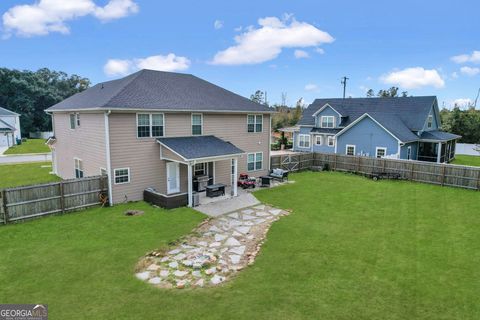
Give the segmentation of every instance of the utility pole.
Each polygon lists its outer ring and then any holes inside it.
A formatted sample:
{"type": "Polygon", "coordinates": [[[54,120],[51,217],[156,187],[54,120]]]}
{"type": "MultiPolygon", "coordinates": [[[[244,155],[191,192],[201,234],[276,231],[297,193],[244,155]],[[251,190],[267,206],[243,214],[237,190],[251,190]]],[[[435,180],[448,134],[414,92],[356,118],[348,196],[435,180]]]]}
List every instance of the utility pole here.
{"type": "Polygon", "coordinates": [[[476,98],[474,102],[474,106],[473,104],[474,110],[476,108],[478,99],[480,94],[480,89],[479,87],[476,98]]]}
{"type": "Polygon", "coordinates": [[[349,80],[349,78],[345,76],[342,79],[341,83],[343,86],[343,99],[345,99],[346,92],[346,88],[347,80],[349,80]]]}

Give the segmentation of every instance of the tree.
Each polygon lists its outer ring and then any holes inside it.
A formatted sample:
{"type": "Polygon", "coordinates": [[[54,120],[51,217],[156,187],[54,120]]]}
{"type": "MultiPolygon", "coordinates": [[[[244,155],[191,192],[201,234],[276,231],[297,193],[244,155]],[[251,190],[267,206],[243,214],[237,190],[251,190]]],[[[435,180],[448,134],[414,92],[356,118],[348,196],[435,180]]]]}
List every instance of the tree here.
{"type": "Polygon", "coordinates": [[[0,68],[0,106],[4,107],[17,113],[21,114],[21,130],[26,134],[37,131],[51,131],[51,118],[44,111],[49,107],[78,92],[81,92],[89,87],[90,81],[86,78],[81,77],[77,75],[69,75],[64,72],[53,71],[46,68],[41,69],[37,71],[19,70],[0,68]]]}
{"type": "Polygon", "coordinates": [[[466,143],[471,143],[476,144],[480,143],[480,110],[475,110],[474,108],[470,108],[466,110],[462,110],[456,105],[451,111],[445,108],[441,110],[440,114],[442,123],[442,129],[448,132],[463,136],[462,137],[459,142],[466,143]]]}
{"type": "Polygon", "coordinates": [[[250,96],[250,99],[255,102],[261,104],[267,105],[265,97],[265,93],[263,91],[259,90],[258,89],[255,93],[250,96]]]}
{"type": "MultiPolygon", "coordinates": [[[[392,87],[388,89],[382,89],[378,91],[377,96],[380,97],[396,97],[400,96],[398,94],[399,88],[397,87],[392,87]]],[[[369,98],[376,96],[373,89],[369,89],[366,93],[366,96],[369,98]]],[[[402,97],[408,97],[408,92],[406,91],[402,91],[401,96],[402,97]]]]}

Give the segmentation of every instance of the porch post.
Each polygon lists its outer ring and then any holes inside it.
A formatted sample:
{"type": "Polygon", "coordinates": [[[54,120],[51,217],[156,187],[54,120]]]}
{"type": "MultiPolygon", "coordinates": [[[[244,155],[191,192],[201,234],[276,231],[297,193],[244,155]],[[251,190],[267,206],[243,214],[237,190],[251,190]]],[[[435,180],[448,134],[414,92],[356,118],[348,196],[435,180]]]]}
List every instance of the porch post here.
{"type": "Polygon", "coordinates": [[[193,205],[193,189],[192,170],[192,166],[189,162],[187,165],[188,171],[188,176],[187,174],[188,180],[188,207],[192,207],[193,205]]]}
{"type": "Polygon", "coordinates": [[[441,159],[441,154],[442,144],[440,141],[438,144],[437,159],[437,163],[440,163],[441,159]]]}
{"type": "Polygon", "coordinates": [[[234,173],[233,184],[233,196],[237,196],[237,179],[238,181],[237,173],[238,159],[236,158],[233,159],[234,163],[234,170],[233,175],[234,173]]]}

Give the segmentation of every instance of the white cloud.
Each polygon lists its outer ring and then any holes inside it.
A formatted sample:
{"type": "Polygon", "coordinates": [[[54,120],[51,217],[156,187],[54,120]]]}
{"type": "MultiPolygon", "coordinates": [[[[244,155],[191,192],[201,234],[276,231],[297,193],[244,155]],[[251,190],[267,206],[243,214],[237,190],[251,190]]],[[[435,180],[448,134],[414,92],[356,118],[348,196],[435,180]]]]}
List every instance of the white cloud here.
{"type": "Polygon", "coordinates": [[[458,64],[470,62],[475,63],[480,63],[480,51],[474,51],[470,54],[463,54],[451,57],[451,60],[458,64]]]}
{"type": "Polygon", "coordinates": [[[387,84],[395,85],[405,89],[413,89],[422,87],[427,86],[432,86],[438,88],[444,88],[445,82],[439,74],[437,70],[433,69],[428,70],[421,67],[414,67],[401,70],[395,71],[381,77],[380,78],[381,81],[387,84]]]}
{"type": "Polygon", "coordinates": [[[99,7],[91,0],[77,0],[73,1],[59,0],[41,0],[30,5],[18,5],[11,8],[3,14],[2,19],[4,32],[7,37],[13,34],[26,37],[46,35],[52,32],[57,32],[63,34],[68,34],[70,30],[66,22],[72,20],[85,16],[91,15],[102,21],[107,21],[124,17],[137,12],[139,6],[131,0],[111,0],[103,7],[99,7]]]}
{"type": "Polygon", "coordinates": [[[266,17],[258,20],[259,27],[256,28],[251,26],[246,28],[243,33],[235,37],[236,44],[222,51],[217,52],[212,61],[213,64],[222,65],[256,64],[275,59],[281,52],[283,48],[296,48],[317,47],[324,43],[331,43],[335,39],[329,34],[308,23],[296,21],[291,15],[284,15],[283,20],[276,17],[266,17]]]}
{"type": "Polygon", "coordinates": [[[468,106],[473,105],[473,101],[471,99],[467,98],[460,98],[453,101],[453,106],[456,106],[460,108],[464,107],[470,107],[468,106]]]}
{"type": "Polygon", "coordinates": [[[461,73],[462,73],[469,76],[474,76],[480,73],[480,68],[474,68],[466,66],[460,68],[461,73]]]}
{"type": "Polygon", "coordinates": [[[299,59],[304,58],[309,58],[309,53],[303,50],[297,49],[294,52],[294,54],[295,58],[299,59]]]}
{"type": "Polygon", "coordinates": [[[315,51],[320,54],[324,54],[325,53],[324,49],[320,48],[316,48],[315,51]]]}
{"type": "Polygon", "coordinates": [[[304,89],[307,91],[318,91],[319,87],[318,89],[318,85],[311,83],[304,86],[306,87],[304,89]]]}
{"type": "Polygon", "coordinates": [[[214,23],[214,28],[217,30],[223,28],[223,21],[219,20],[215,20],[214,23]]]}
{"type": "Polygon", "coordinates": [[[458,73],[456,72],[452,72],[451,76],[453,79],[457,79],[458,77],[458,73]]]}
{"type": "Polygon", "coordinates": [[[109,59],[103,68],[106,75],[111,76],[119,76],[128,74],[136,71],[140,69],[147,69],[163,71],[180,71],[188,69],[191,63],[189,59],[185,57],[177,56],[172,53],[165,56],[161,55],[150,56],[145,58],[125,59],[109,59]]]}

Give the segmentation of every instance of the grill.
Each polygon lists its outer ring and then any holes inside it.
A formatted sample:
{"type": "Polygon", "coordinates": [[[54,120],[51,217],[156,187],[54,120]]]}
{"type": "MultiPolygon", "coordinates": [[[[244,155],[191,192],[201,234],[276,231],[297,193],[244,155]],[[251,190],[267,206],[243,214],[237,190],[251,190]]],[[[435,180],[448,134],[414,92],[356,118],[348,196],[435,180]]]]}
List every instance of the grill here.
{"type": "Polygon", "coordinates": [[[195,180],[197,187],[197,191],[205,191],[207,186],[210,179],[209,176],[205,175],[195,176],[195,180]]]}

